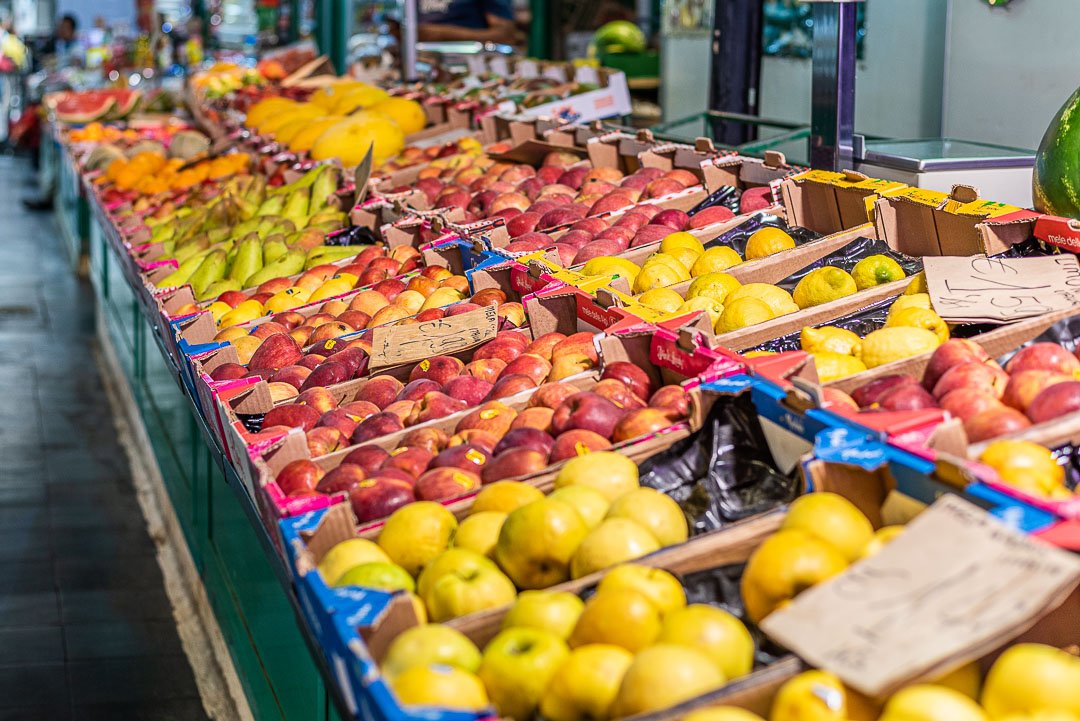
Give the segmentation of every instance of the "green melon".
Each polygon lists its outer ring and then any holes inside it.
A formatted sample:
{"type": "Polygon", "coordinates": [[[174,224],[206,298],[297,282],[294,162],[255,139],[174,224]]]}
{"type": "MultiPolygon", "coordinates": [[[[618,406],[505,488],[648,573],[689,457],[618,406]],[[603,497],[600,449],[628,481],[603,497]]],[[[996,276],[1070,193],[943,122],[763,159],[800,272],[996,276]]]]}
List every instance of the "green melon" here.
{"type": "Polygon", "coordinates": [[[1069,98],[1053,118],[1040,143],[1036,156],[1033,175],[1032,194],[1035,209],[1048,214],[1075,218],[1080,217],[1080,88],[1069,98]]]}

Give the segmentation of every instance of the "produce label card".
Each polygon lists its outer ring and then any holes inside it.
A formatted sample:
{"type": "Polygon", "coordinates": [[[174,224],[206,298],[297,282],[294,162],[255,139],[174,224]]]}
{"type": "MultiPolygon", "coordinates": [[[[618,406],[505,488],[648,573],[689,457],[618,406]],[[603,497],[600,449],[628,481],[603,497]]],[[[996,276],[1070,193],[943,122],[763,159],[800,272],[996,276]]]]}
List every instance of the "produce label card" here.
{"type": "Polygon", "coordinates": [[[1064,601],[1080,581],[1080,558],[1015,532],[977,506],[949,493],[909,523],[905,531],[874,556],[854,564],[844,573],[799,595],[791,605],[768,616],[760,625],[769,636],[813,665],[834,672],[848,685],[869,696],[882,696],[913,680],[939,675],[981,656],[1034,625],[1037,620],[1064,601]]]}
{"type": "Polygon", "coordinates": [[[499,323],[496,304],[484,308],[428,322],[402,325],[379,326],[374,329],[372,337],[372,349],[369,368],[380,368],[424,361],[438,355],[451,355],[485,342],[495,337],[499,323]]]}
{"type": "Polygon", "coordinates": [[[924,269],[929,293],[934,310],[946,321],[1006,323],[1070,308],[1080,305],[1080,265],[1073,254],[1023,258],[993,258],[985,256],[956,257],[950,256],[924,258],[924,269]]]}

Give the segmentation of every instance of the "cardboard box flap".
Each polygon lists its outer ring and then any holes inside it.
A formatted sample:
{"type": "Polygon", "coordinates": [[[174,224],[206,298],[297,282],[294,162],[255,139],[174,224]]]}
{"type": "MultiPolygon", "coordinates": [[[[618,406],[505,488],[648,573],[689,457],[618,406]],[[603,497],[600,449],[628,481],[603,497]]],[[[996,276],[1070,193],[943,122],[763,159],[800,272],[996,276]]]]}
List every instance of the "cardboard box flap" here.
{"type": "Polygon", "coordinates": [[[548,154],[554,152],[570,153],[584,159],[588,158],[585,149],[574,147],[567,147],[532,139],[515,145],[515,146],[505,152],[488,154],[493,159],[499,161],[521,163],[537,166],[541,164],[548,154]]]}
{"type": "Polygon", "coordinates": [[[870,178],[854,171],[839,172],[816,170],[810,170],[784,179],[781,183],[781,195],[790,224],[811,229],[823,234],[829,234],[868,222],[867,201],[883,194],[890,194],[906,187],[902,183],[870,178]]]}

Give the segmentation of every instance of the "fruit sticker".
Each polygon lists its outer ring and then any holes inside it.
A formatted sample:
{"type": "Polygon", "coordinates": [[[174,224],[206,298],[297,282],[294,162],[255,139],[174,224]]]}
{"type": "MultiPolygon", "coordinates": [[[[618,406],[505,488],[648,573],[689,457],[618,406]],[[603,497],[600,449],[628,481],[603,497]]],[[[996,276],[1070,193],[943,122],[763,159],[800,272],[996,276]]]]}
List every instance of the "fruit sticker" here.
{"type": "Polygon", "coordinates": [[[499,409],[490,408],[484,410],[480,412],[480,418],[484,420],[489,420],[497,417],[500,413],[499,409]]]}
{"type": "Polygon", "coordinates": [[[467,460],[477,465],[483,465],[486,461],[486,456],[481,452],[476,449],[470,449],[465,456],[467,460]]]}

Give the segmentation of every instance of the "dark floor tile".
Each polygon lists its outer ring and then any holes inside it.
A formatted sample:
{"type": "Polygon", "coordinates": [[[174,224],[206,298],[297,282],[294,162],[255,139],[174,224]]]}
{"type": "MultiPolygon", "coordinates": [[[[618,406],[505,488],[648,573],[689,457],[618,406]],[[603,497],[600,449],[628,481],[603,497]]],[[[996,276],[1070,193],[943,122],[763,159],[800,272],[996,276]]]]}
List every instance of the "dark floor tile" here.
{"type": "Polygon", "coordinates": [[[173,620],[126,619],[113,622],[76,623],[65,625],[64,634],[67,657],[70,661],[77,661],[103,658],[146,657],[180,655],[183,651],[173,620]]]}
{"type": "Polygon", "coordinates": [[[162,587],[163,582],[162,575],[155,556],[151,554],[119,557],[103,552],[98,558],[84,556],[76,557],[57,557],[55,562],[56,572],[56,581],[61,591],[105,590],[109,589],[142,590],[162,587]]]}
{"type": "Polygon", "coordinates": [[[197,697],[198,693],[187,656],[159,656],[152,659],[138,658],[106,659],[68,663],[72,698],[75,706],[105,703],[132,703],[197,697]]]}
{"type": "Polygon", "coordinates": [[[0,707],[0,721],[70,721],[72,710],[69,705],[43,705],[37,706],[14,708],[6,708],[0,707]]]}
{"type": "MultiPolygon", "coordinates": [[[[105,526],[96,528],[90,528],[55,534],[52,540],[53,551],[57,558],[104,559],[121,557],[153,555],[157,550],[149,537],[145,526],[125,528],[105,526]]],[[[131,515],[138,513],[137,507],[131,515]]]]}
{"type": "MultiPolygon", "coordinates": [[[[46,488],[44,484],[34,483],[24,484],[0,484],[0,506],[29,505],[40,505],[47,501],[46,488]]],[[[0,481],[17,477],[8,473],[0,471],[0,481]]]]}
{"type": "Polygon", "coordinates": [[[0,593],[0,628],[49,625],[58,625],[60,621],[59,597],[55,589],[33,593],[0,593]]]}
{"type": "Polygon", "coordinates": [[[58,706],[70,698],[64,664],[36,665],[0,667],[0,706],[6,706],[10,708],[22,708],[38,706],[58,706]]]}
{"type": "Polygon", "coordinates": [[[24,507],[16,506],[14,507],[0,507],[0,529],[7,531],[22,529],[41,530],[45,531],[53,525],[49,507],[45,506],[24,507]]]}
{"type": "Polygon", "coordinates": [[[98,704],[74,707],[73,721],[159,721],[207,721],[208,717],[199,699],[194,698],[176,699],[143,704],[98,704]]]}
{"type": "Polygon", "coordinates": [[[64,662],[65,657],[63,633],[59,626],[37,626],[21,628],[0,628],[0,669],[6,666],[17,665],[56,664],[64,662]]]}
{"type": "Polygon", "coordinates": [[[139,528],[145,533],[146,523],[143,515],[130,512],[130,506],[126,503],[120,504],[122,508],[115,508],[115,504],[108,506],[92,506],[88,504],[58,504],[54,503],[47,508],[50,526],[55,533],[73,533],[90,529],[120,529],[139,528]]]}
{"type": "Polygon", "coordinates": [[[56,588],[53,564],[48,561],[13,561],[0,563],[0,593],[12,595],[30,593],[51,592],[56,588]]]}
{"type": "Polygon", "coordinates": [[[110,589],[80,590],[60,589],[61,616],[63,623],[75,623],[88,621],[113,621],[124,618],[133,619],[173,619],[172,606],[163,588],[158,587],[138,590],[126,589],[110,589]]]}
{"type": "MultiPolygon", "coordinates": [[[[0,526],[0,562],[11,561],[39,561],[48,562],[53,555],[47,515],[39,526],[13,527],[0,526]]],[[[28,515],[31,509],[27,508],[28,515]]]]}
{"type": "Polygon", "coordinates": [[[66,481],[46,484],[44,489],[49,505],[94,505],[112,502],[123,502],[135,512],[140,512],[133,487],[117,479],[103,479],[99,482],[75,481],[66,481]]]}

